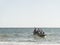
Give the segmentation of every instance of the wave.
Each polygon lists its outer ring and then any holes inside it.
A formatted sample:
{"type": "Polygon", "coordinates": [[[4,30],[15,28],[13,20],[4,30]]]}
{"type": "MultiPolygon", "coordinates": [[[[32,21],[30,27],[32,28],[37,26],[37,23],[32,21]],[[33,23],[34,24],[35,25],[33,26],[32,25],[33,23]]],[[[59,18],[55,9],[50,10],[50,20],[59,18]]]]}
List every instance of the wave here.
{"type": "Polygon", "coordinates": [[[60,44],[56,44],[50,43],[52,44],[48,43],[42,43],[30,42],[0,42],[0,45],[60,45],[60,44]]]}
{"type": "Polygon", "coordinates": [[[11,34],[8,33],[6,34],[0,34],[0,41],[3,42],[7,42],[5,41],[10,42],[33,42],[46,43],[60,43],[60,38],[58,37],[59,35],[55,33],[45,33],[47,34],[45,38],[41,38],[37,36],[35,36],[31,33],[11,33],[13,34],[9,33],[11,34]],[[54,37],[54,38],[53,39],[53,37],[54,37]],[[57,40],[58,40],[58,41],[57,42],[57,40]]]}

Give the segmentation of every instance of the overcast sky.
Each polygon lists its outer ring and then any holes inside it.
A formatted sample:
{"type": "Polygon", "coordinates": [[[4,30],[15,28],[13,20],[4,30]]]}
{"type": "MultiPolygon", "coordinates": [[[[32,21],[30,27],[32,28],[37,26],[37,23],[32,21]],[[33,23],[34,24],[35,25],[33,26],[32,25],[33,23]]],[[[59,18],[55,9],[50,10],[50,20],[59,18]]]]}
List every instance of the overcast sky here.
{"type": "Polygon", "coordinates": [[[0,0],[0,27],[60,27],[60,0],[0,0]]]}

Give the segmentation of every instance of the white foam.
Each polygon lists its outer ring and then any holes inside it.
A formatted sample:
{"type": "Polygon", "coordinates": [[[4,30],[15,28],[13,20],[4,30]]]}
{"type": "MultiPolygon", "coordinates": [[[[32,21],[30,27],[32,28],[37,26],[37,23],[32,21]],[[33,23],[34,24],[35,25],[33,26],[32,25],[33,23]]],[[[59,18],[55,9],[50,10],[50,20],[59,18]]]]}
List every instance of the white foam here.
{"type": "Polygon", "coordinates": [[[39,44],[31,42],[0,42],[0,45],[60,45],[60,44],[40,44],[39,42],[39,44]]]}

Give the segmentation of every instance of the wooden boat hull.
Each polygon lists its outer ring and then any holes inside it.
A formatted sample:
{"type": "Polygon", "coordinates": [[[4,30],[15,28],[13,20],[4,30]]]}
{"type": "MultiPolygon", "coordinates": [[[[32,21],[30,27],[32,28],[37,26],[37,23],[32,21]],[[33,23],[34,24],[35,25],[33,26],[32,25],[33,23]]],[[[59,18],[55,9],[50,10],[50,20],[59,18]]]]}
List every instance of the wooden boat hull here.
{"type": "Polygon", "coordinates": [[[32,33],[35,35],[39,36],[40,37],[45,37],[46,35],[45,34],[41,34],[35,33],[37,34],[32,33]]]}
{"type": "Polygon", "coordinates": [[[47,35],[41,34],[43,35],[37,34],[39,37],[45,37],[47,35]]]}

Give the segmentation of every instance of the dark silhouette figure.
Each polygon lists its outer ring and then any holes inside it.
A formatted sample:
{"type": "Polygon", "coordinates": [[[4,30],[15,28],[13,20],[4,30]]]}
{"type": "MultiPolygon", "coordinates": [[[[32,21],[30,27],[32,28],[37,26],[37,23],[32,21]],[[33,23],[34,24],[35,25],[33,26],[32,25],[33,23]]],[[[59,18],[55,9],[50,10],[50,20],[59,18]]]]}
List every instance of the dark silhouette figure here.
{"type": "Polygon", "coordinates": [[[34,34],[34,35],[38,33],[38,30],[37,32],[36,27],[33,32],[34,34]]]}

